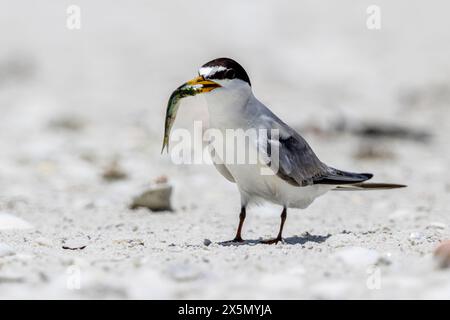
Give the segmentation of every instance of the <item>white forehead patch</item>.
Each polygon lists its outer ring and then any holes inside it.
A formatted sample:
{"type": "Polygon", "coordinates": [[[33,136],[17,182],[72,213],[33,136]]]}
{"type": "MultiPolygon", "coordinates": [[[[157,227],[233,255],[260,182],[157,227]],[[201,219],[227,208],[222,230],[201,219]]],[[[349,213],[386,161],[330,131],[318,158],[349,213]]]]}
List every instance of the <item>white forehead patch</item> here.
{"type": "Polygon", "coordinates": [[[210,76],[216,73],[217,72],[223,71],[228,69],[222,66],[214,66],[212,67],[203,67],[199,69],[199,72],[200,76],[210,76]]]}

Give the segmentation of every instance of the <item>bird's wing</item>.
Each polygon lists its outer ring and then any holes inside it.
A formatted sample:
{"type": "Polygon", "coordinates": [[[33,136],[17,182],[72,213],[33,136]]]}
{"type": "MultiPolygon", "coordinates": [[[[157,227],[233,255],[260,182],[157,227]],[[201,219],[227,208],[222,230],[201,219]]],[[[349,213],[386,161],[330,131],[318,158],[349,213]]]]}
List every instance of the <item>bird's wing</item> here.
{"type": "Polygon", "coordinates": [[[268,130],[267,138],[261,135],[258,136],[258,147],[259,151],[264,153],[263,158],[266,157],[267,163],[271,165],[276,175],[293,186],[304,186],[316,184],[323,184],[338,185],[359,183],[371,178],[372,174],[363,174],[347,172],[332,168],[320,161],[306,141],[296,132],[267,109],[266,113],[261,116],[259,120],[260,125],[268,130]]]}
{"type": "Polygon", "coordinates": [[[222,159],[220,159],[214,148],[210,145],[210,152],[212,161],[217,171],[229,181],[235,183],[235,180],[225,165],[222,159]]]}

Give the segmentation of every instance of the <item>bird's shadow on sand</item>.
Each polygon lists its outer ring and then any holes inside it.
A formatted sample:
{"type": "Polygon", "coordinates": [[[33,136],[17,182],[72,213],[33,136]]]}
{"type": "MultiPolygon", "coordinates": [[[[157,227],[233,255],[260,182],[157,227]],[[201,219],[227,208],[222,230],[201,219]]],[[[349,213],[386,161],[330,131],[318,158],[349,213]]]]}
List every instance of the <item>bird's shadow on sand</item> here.
{"type": "MultiPolygon", "coordinates": [[[[307,232],[300,236],[295,236],[284,238],[282,242],[278,243],[290,245],[304,244],[308,242],[321,243],[325,242],[332,234],[322,235],[313,235],[307,232]]],[[[256,245],[260,245],[258,244],[265,245],[262,242],[263,239],[258,239],[256,240],[244,240],[243,242],[239,242],[227,241],[217,243],[223,246],[233,246],[252,245],[250,246],[256,245]]]]}

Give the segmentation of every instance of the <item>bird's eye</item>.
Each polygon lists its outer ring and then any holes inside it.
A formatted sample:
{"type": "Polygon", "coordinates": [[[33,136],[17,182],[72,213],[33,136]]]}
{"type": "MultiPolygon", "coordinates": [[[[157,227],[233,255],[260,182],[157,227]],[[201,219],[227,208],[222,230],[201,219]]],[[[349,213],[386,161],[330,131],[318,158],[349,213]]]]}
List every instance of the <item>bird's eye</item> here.
{"type": "Polygon", "coordinates": [[[225,78],[227,79],[231,79],[235,78],[235,71],[231,69],[227,69],[229,70],[226,70],[225,74],[225,78]]]}

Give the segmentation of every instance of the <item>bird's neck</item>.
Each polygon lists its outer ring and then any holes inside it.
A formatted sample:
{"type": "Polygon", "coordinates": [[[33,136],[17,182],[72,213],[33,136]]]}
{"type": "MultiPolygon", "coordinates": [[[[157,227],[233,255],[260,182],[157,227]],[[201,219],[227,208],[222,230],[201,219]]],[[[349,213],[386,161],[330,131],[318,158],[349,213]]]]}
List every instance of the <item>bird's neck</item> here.
{"type": "Polygon", "coordinates": [[[210,127],[223,130],[228,129],[247,128],[247,122],[246,115],[249,111],[248,109],[251,105],[251,101],[256,99],[251,91],[251,90],[231,91],[224,88],[222,88],[213,91],[206,95],[206,102],[208,107],[210,127]]]}

